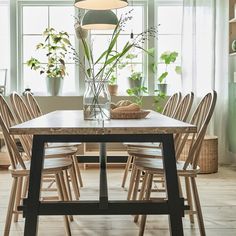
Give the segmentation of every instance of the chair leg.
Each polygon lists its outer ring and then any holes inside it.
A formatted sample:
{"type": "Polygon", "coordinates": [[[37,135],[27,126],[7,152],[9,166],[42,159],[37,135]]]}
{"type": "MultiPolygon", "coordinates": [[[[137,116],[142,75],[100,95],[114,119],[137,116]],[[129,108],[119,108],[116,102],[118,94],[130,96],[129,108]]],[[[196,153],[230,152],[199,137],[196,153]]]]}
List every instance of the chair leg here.
{"type": "Polygon", "coordinates": [[[190,221],[193,225],[194,221],[193,206],[192,197],[190,184],[189,177],[185,177],[186,192],[187,200],[188,204],[190,208],[189,213],[189,214],[190,221]]]}
{"type": "Polygon", "coordinates": [[[121,187],[124,188],[125,186],[126,181],[127,179],[128,173],[130,169],[132,162],[133,157],[132,156],[128,156],[127,163],[126,161],[125,169],[122,182],[121,187]]]}
{"type": "Polygon", "coordinates": [[[196,177],[191,177],[191,182],[192,186],[193,194],[194,199],[197,213],[197,217],[199,226],[199,228],[201,236],[205,236],[206,235],[205,230],[203,218],[200,202],[200,201],[199,197],[196,183],[195,178],[196,177]]]}
{"type": "MultiPolygon", "coordinates": [[[[55,174],[55,178],[57,186],[58,193],[60,200],[62,200],[63,202],[64,199],[62,187],[60,179],[59,174],[55,174]]],[[[65,225],[65,229],[66,233],[67,236],[71,236],[71,233],[69,221],[67,216],[63,216],[65,225]]]]}
{"type": "Polygon", "coordinates": [[[18,178],[14,177],[13,179],[11,191],[9,201],[7,213],[5,226],[4,231],[4,236],[8,236],[10,232],[11,223],[12,219],[14,206],[15,204],[15,200],[16,192],[17,188],[18,178]]]}
{"type": "Polygon", "coordinates": [[[133,191],[135,180],[135,178],[137,170],[135,166],[133,165],[132,167],[130,181],[128,189],[127,200],[130,200],[131,198],[131,196],[133,191]]]}
{"type": "MultiPolygon", "coordinates": [[[[148,173],[147,182],[147,187],[145,197],[144,199],[147,200],[151,199],[150,198],[152,187],[153,178],[153,174],[148,173]]],[[[139,236],[143,236],[145,228],[147,215],[142,215],[141,218],[140,226],[139,231],[139,236]]]]}
{"type": "Polygon", "coordinates": [[[71,181],[75,197],[76,200],[79,200],[80,194],[80,193],[77,180],[76,181],[75,169],[74,171],[73,164],[72,166],[69,170],[71,181]]]}
{"type": "Polygon", "coordinates": [[[22,194],[22,198],[26,198],[27,196],[28,187],[29,183],[29,178],[27,175],[24,179],[23,189],[22,194]]]}
{"type": "Polygon", "coordinates": [[[17,208],[20,204],[22,192],[22,189],[23,177],[19,177],[18,180],[16,195],[14,210],[14,222],[18,222],[19,213],[17,209],[17,208]]]}
{"type": "Polygon", "coordinates": [[[78,161],[77,162],[77,158],[76,155],[73,155],[72,157],[75,168],[75,170],[77,177],[79,181],[80,187],[83,187],[83,183],[81,174],[78,161]]]}
{"type": "MultiPolygon", "coordinates": [[[[67,188],[66,187],[65,180],[63,172],[62,172],[58,174],[60,180],[63,196],[65,201],[68,201],[73,199],[70,199],[67,188]]],[[[73,221],[73,217],[71,214],[69,217],[70,221],[73,221]]]]}
{"type": "Polygon", "coordinates": [[[133,191],[131,199],[134,200],[138,199],[137,198],[139,187],[141,174],[141,170],[137,169],[136,174],[136,178],[135,176],[134,183],[135,181],[133,191]]]}
{"type": "Polygon", "coordinates": [[[67,170],[65,170],[64,176],[65,182],[69,197],[70,200],[72,200],[72,193],[70,185],[70,181],[69,178],[70,178],[67,170]]]}
{"type": "MultiPolygon", "coordinates": [[[[144,195],[146,187],[148,174],[146,173],[145,173],[142,184],[141,189],[140,191],[138,200],[140,200],[144,199],[144,195]]],[[[139,215],[135,215],[134,220],[134,222],[138,222],[139,215]]]]}

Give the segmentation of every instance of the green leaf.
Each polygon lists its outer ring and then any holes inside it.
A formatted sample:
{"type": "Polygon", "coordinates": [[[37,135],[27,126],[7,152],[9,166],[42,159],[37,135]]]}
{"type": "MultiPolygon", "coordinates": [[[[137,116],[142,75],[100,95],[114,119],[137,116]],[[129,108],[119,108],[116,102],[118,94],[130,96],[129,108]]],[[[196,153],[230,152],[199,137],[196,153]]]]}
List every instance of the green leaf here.
{"type": "Polygon", "coordinates": [[[65,44],[70,45],[71,45],[70,41],[68,40],[70,39],[64,38],[62,39],[65,44]]]}
{"type": "Polygon", "coordinates": [[[162,73],[160,77],[159,76],[158,80],[161,84],[166,77],[167,77],[168,73],[169,72],[166,72],[162,73]]]}
{"type": "Polygon", "coordinates": [[[182,69],[181,66],[177,66],[175,67],[175,71],[177,74],[181,74],[182,73],[182,69]]]}

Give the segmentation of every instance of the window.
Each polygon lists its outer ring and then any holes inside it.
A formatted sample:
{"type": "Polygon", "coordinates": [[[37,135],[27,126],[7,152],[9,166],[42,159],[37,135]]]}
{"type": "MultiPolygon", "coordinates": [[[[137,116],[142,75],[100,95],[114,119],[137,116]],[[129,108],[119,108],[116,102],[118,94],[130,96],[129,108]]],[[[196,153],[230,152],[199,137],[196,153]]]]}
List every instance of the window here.
{"type": "MultiPolygon", "coordinates": [[[[145,7],[144,3],[140,2],[135,4],[137,5],[119,9],[115,12],[118,18],[132,10],[131,17],[132,15],[132,19],[128,21],[124,29],[120,35],[116,47],[116,49],[119,53],[127,41],[131,40],[131,33],[133,33],[134,37],[138,34],[144,31],[145,19],[145,7]]],[[[117,78],[117,82],[119,86],[119,95],[127,95],[126,91],[129,87],[129,82],[128,78],[131,74],[131,70],[145,74],[145,58],[142,52],[133,50],[128,53],[135,55],[135,58],[131,60],[125,58],[121,60],[121,63],[128,63],[125,67],[121,69],[122,64],[118,64],[115,69],[114,74],[117,78]]],[[[95,58],[98,58],[102,52],[106,50],[108,42],[111,37],[112,31],[93,30],[91,33],[91,42],[93,46],[93,51],[95,58]]]]}
{"type": "MultiPolygon", "coordinates": [[[[43,5],[22,5],[21,9],[22,13],[22,25],[20,25],[22,34],[22,59],[21,57],[22,69],[21,74],[23,79],[21,87],[24,89],[28,87],[36,94],[45,94],[46,89],[45,74],[40,75],[38,71],[33,71],[26,65],[26,61],[30,59],[31,57],[35,57],[40,60],[40,62],[44,63],[48,62],[46,56],[35,50],[37,44],[42,42],[43,38],[42,33],[46,28],[54,28],[57,32],[62,31],[66,31],[70,36],[70,40],[73,46],[75,45],[75,40],[73,24],[74,20],[73,16],[75,15],[74,11],[75,11],[73,4],[70,4],[61,6],[47,5],[46,3],[43,5]]],[[[66,62],[66,67],[68,74],[64,77],[63,94],[76,94],[75,78],[77,77],[75,74],[75,63],[68,58],[66,62]]]]}
{"type": "Polygon", "coordinates": [[[168,51],[175,51],[179,54],[175,63],[170,65],[168,69],[169,74],[166,82],[168,83],[168,89],[167,94],[171,94],[176,91],[181,90],[181,76],[175,73],[175,67],[181,65],[181,42],[182,20],[182,1],[171,1],[173,2],[158,1],[157,4],[156,21],[159,26],[158,29],[157,53],[157,60],[159,60],[158,67],[158,75],[161,75],[165,70],[165,64],[161,63],[159,58],[163,52],[168,51]]]}
{"type": "MultiPolygon", "coordinates": [[[[42,41],[42,32],[48,27],[53,27],[58,31],[62,30],[68,32],[72,43],[74,47],[79,48],[78,41],[75,37],[74,32],[74,18],[76,9],[71,1],[53,1],[19,1],[18,15],[19,41],[17,50],[18,56],[18,89],[22,91],[29,86],[35,94],[46,94],[46,85],[44,75],[39,75],[39,71],[33,71],[26,65],[26,61],[32,56],[42,59],[46,64],[46,57],[35,50],[35,46],[42,41]]],[[[179,55],[176,63],[169,68],[169,77],[167,83],[171,85],[167,88],[169,94],[181,89],[180,76],[174,72],[174,67],[181,64],[181,37],[182,15],[182,0],[173,0],[169,1],[163,0],[135,0],[130,2],[130,6],[122,9],[114,10],[118,17],[132,9],[132,19],[126,26],[125,31],[123,31],[116,46],[117,51],[130,39],[131,32],[133,32],[134,36],[152,26],[160,24],[158,28],[158,40],[151,39],[144,45],[146,48],[155,47],[158,64],[158,74],[162,73],[165,67],[158,59],[163,52],[168,50],[173,51],[177,51],[179,55]]],[[[130,53],[138,55],[132,60],[121,60],[128,63],[122,70],[118,64],[115,70],[115,75],[118,79],[119,91],[119,95],[127,95],[126,91],[129,86],[128,77],[131,73],[130,70],[131,66],[135,72],[141,72],[145,80],[145,86],[149,89],[149,93],[152,94],[157,83],[156,77],[149,67],[150,60],[145,53],[139,53],[133,51],[130,53]]],[[[69,75],[64,79],[63,94],[67,95],[82,95],[84,87],[83,82],[84,78],[82,73],[80,73],[77,65],[71,60],[67,60],[66,64],[69,75]]],[[[111,36],[112,31],[104,31],[92,30],[90,35],[90,39],[93,46],[93,51],[96,59],[105,49],[108,41],[111,36]]]]}

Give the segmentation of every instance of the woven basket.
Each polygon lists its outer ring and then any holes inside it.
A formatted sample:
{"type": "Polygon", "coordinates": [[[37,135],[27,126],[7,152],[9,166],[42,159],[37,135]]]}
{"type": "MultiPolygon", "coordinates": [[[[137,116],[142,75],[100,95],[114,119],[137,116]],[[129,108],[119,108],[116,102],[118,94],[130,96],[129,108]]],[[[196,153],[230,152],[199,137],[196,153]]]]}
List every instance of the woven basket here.
{"type": "MultiPolygon", "coordinates": [[[[216,173],[218,170],[218,138],[215,136],[205,136],[202,144],[199,161],[200,171],[200,173],[216,173]]],[[[188,150],[189,150],[190,140],[187,140],[187,141],[184,148],[182,154],[181,152],[180,160],[185,160],[187,156],[188,150]]]]}
{"type": "Polygon", "coordinates": [[[111,112],[111,119],[142,119],[146,117],[150,112],[149,110],[141,110],[139,111],[131,111],[115,112],[111,112]]]}

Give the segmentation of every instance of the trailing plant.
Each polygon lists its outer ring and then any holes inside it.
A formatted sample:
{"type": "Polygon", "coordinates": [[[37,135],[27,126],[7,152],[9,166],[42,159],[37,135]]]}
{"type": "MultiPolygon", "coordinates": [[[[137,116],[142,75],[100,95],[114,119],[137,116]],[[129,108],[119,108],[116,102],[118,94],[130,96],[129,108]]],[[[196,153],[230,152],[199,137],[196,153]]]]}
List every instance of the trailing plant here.
{"type": "Polygon", "coordinates": [[[140,87],[135,87],[127,89],[126,91],[128,95],[133,97],[134,104],[135,103],[136,103],[141,106],[142,106],[143,99],[143,95],[148,93],[147,88],[148,87],[142,86],[138,86],[140,87]]]}

